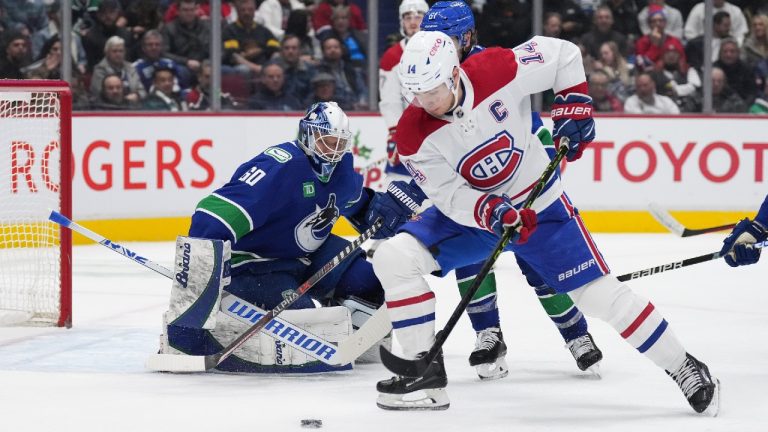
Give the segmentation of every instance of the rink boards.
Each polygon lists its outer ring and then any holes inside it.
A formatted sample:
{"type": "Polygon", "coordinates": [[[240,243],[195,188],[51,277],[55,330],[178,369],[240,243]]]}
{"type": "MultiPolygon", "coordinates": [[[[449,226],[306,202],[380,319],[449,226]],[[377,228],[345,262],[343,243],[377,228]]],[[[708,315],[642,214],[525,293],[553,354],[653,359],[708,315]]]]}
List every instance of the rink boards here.
{"type": "MultiPolygon", "coordinates": [[[[206,194],[226,182],[237,166],[269,146],[296,138],[299,116],[280,114],[200,114],[196,115],[150,114],[79,114],[73,118],[73,218],[115,240],[168,240],[186,232],[191,212],[206,194]]],[[[754,213],[768,190],[766,186],[768,141],[763,137],[767,119],[753,116],[699,117],[668,117],[610,116],[597,119],[597,138],[578,162],[562,167],[567,193],[581,210],[589,227],[596,232],[664,232],[646,211],[648,203],[654,201],[667,208],[682,222],[693,227],[725,224],[754,213]]],[[[353,115],[350,122],[354,137],[353,152],[369,186],[380,187],[387,132],[383,119],[377,115],[353,115]]],[[[337,233],[352,234],[351,227],[344,223],[337,225],[337,233]]]]}

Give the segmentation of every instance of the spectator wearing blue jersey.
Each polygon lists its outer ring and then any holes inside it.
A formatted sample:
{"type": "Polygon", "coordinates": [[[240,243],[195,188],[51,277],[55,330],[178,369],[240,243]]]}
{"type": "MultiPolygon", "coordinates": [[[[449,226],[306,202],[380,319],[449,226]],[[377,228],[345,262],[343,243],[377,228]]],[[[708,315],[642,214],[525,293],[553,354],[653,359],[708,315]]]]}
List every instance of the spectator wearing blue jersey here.
{"type": "Polygon", "coordinates": [[[332,21],[330,34],[335,36],[344,43],[344,48],[347,57],[354,67],[364,69],[367,56],[366,35],[362,32],[355,29],[350,26],[350,8],[344,5],[334,6],[331,18],[332,21]]]}
{"type": "Polygon", "coordinates": [[[157,30],[149,30],[142,36],[142,58],[134,62],[133,66],[138,74],[141,81],[147,92],[151,92],[154,70],[158,68],[168,69],[174,72],[174,92],[183,92],[189,89],[191,81],[191,76],[188,69],[172,60],[164,56],[163,37],[161,33],[157,30]]]}
{"type": "Polygon", "coordinates": [[[754,247],[756,243],[768,240],[768,196],[766,196],[755,218],[751,220],[746,218],[739,222],[728,237],[724,240],[724,244],[720,252],[727,264],[733,267],[758,263],[761,253],[761,248],[754,247]]]}

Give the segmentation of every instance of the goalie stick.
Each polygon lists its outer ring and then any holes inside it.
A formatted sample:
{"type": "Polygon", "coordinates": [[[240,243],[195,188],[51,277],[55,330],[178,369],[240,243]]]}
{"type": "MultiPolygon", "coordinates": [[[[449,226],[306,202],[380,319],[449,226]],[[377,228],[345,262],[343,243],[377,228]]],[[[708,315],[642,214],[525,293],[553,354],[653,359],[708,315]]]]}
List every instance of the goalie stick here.
{"type": "Polygon", "coordinates": [[[666,210],[656,203],[650,203],[648,206],[651,214],[656,220],[671,232],[681,237],[688,237],[708,233],[727,230],[734,228],[736,223],[699,229],[693,229],[687,228],[678,221],[666,210]]]}
{"type": "MultiPolygon", "coordinates": [[[[391,323],[383,305],[354,333],[338,343],[337,351],[330,356],[321,355],[298,348],[307,354],[327,364],[336,366],[350,363],[388,334],[391,330],[391,323]]],[[[173,272],[169,269],[82,226],[53,210],[48,218],[53,222],[77,232],[125,257],[170,279],[173,279],[173,272]]],[[[185,357],[203,357],[201,356],[188,356],[165,354],[153,354],[147,362],[147,368],[155,371],[186,372],[201,371],[199,367],[199,359],[191,363],[193,369],[189,369],[190,363],[178,359],[185,357]]],[[[312,334],[302,329],[300,330],[322,343],[331,344],[318,336],[312,334]]],[[[299,329],[301,328],[278,318],[273,319],[278,323],[299,329]]],[[[253,307],[256,313],[263,315],[267,312],[240,300],[243,304],[253,307]]],[[[236,319],[242,319],[237,314],[223,312],[236,319]]],[[[271,332],[267,332],[272,338],[283,340],[278,336],[271,332]]],[[[295,348],[291,341],[282,340],[295,348]]]]}
{"type": "MultiPolygon", "coordinates": [[[[667,271],[674,270],[688,266],[722,258],[719,251],[682,260],[640,270],[618,276],[617,279],[622,282],[656,274],[667,271]]],[[[768,241],[764,241],[753,244],[754,248],[768,248],[768,241]]]]}
{"type": "MultiPolygon", "coordinates": [[[[399,376],[414,377],[419,377],[423,375],[437,356],[446,340],[492,267],[511,239],[516,229],[520,227],[521,221],[513,226],[506,228],[491,254],[484,264],[470,287],[462,297],[443,329],[436,334],[434,343],[425,355],[415,360],[404,359],[393,354],[383,346],[379,347],[382,362],[387,369],[399,376]]],[[[569,149],[566,140],[562,138],[560,147],[555,156],[547,166],[533,187],[522,207],[528,209],[539,195],[569,149]]]]}

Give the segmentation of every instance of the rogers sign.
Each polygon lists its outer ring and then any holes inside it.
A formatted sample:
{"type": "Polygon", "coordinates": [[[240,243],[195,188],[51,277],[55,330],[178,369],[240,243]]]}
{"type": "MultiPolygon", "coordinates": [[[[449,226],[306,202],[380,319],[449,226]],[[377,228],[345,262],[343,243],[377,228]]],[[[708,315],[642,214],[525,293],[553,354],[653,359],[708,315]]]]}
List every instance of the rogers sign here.
{"type": "MultiPolygon", "coordinates": [[[[153,114],[118,116],[77,116],[73,119],[72,162],[73,217],[84,220],[97,219],[189,216],[204,196],[227,181],[237,167],[269,146],[294,139],[299,116],[250,115],[170,116],[153,114]]],[[[763,132],[766,121],[755,118],[597,118],[597,140],[588,146],[582,159],[562,166],[566,190],[580,210],[642,210],[652,200],[679,210],[753,210],[768,192],[768,142],[763,132]]],[[[51,193],[58,187],[59,142],[28,135],[17,138],[12,159],[1,158],[3,172],[14,174],[0,179],[0,196],[51,193]]],[[[387,128],[379,115],[350,115],[352,128],[360,131],[356,138],[356,166],[364,176],[367,187],[380,188],[386,179],[381,161],[385,156],[387,128]]]]}
{"type": "Polygon", "coordinates": [[[215,177],[215,167],[206,157],[205,150],[213,147],[212,139],[200,139],[183,148],[175,141],[166,139],[150,142],[143,140],[128,140],[114,144],[106,140],[96,140],[87,145],[82,155],[81,172],[83,180],[88,188],[98,192],[115,188],[115,182],[119,182],[117,187],[127,190],[138,190],[171,188],[179,189],[190,188],[205,189],[211,186],[215,177]],[[182,160],[189,160],[202,174],[192,174],[188,168],[180,169],[182,160]],[[111,155],[110,160],[116,155],[120,163],[103,162],[105,153],[111,155]]]}

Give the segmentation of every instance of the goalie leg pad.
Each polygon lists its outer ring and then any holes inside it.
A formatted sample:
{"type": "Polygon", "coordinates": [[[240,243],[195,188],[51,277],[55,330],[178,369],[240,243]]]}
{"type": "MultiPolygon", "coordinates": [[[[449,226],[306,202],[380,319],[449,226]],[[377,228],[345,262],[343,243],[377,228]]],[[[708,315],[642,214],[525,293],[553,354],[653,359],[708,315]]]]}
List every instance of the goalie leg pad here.
{"type": "MultiPolygon", "coordinates": [[[[313,373],[342,371],[351,369],[351,364],[332,366],[322,363],[288,343],[278,340],[262,331],[250,339],[231,356],[218,366],[217,370],[248,373],[313,373]]],[[[315,309],[287,310],[280,314],[280,317],[309,333],[313,333],[331,342],[339,342],[351,334],[352,328],[348,309],[341,307],[328,307],[315,309]]],[[[225,346],[229,344],[251,325],[250,320],[236,319],[230,314],[220,313],[217,322],[217,328],[211,332],[218,345],[225,346]]],[[[300,335],[295,341],[302,349],[317,352],[327,349],[322,346],[322,342],[300,335]]],[[[291,329],[281,328],[276,324],[264,329],[270,332],[284,332],[291,329]]]]}
{"type": "Polygon", "coordinates": [[[206,330],[215,328],[222,288],[230,282],[229,265],[231,254],[230,243],[227,241],[195,238],[180,236],[177,239],[173,282],[168,310],[164,314],[165,333],[161,338],[160,353],[183,353],[197,355],[210,354],[216,351],[216,345],[206,330]]]}
{"type": "Polygon", "coordinates": [[[228,263],[231,255],[230,245],[228,241],[202,239],[179,236],[176,243],[175,272],[167,317],[170,325],[193,328],[211,329],[215,327],[215,321],[219,306],[219,300],[223,286],[229,283],[228,263]]]}

